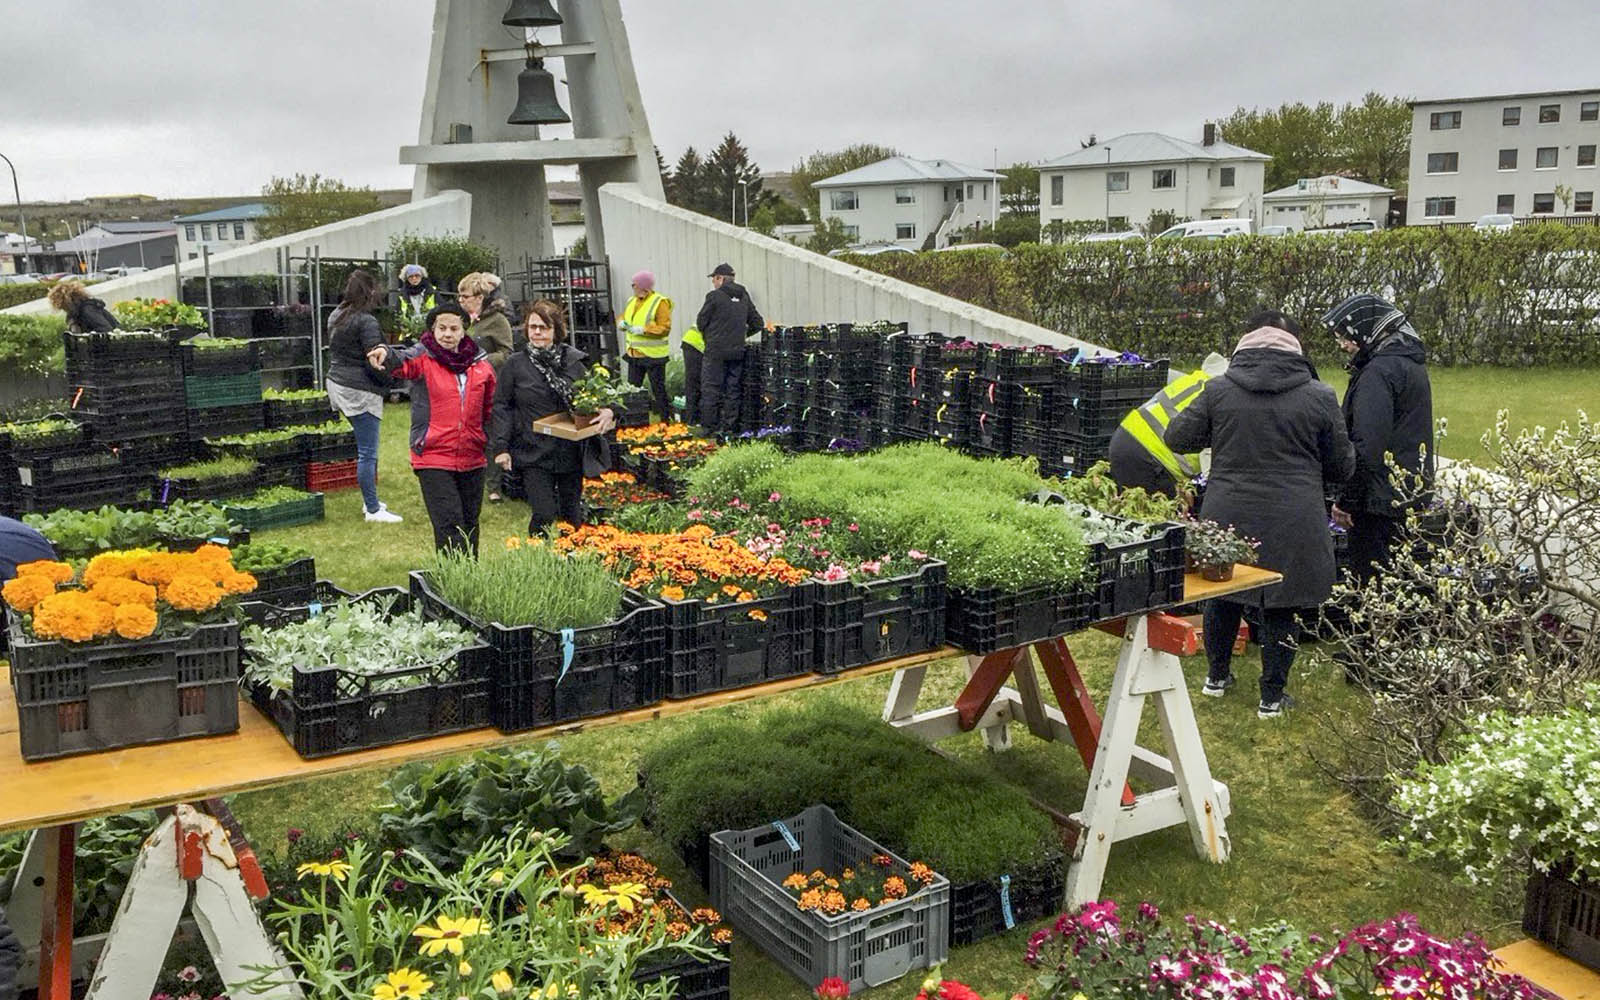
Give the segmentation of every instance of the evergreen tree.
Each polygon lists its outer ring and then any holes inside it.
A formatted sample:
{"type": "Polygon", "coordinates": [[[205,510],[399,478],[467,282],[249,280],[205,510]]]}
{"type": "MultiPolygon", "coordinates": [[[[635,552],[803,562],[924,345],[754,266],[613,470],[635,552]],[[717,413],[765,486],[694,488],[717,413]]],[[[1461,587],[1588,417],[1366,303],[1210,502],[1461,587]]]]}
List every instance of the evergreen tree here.
{"type": "Polygon", "coordinates": [[[704,186],[704,165],[694,147],[690,146],[682,154],[670,174],[663,174],[667,200],[673,205],[696,211],[701,211],[701,196],[704,186]]]}
{"type": "Polygon", "coordinates": [[[747,198],[749,214],[777,199],[775,195],[763,192],[760,168],[750,158],[748,150],[730,130],[705,163],[705,183],[702,206],[697,209],[705,214],[739,223],[745,219],[747,198]]]}

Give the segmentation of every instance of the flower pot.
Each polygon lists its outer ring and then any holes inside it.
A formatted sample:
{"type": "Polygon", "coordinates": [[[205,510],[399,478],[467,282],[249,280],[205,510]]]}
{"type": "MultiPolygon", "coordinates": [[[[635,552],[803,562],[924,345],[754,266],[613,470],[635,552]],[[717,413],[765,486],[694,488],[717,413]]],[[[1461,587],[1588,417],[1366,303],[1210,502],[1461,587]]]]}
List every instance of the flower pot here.
{"type": "Polygon", "coordinates": [[[1200,573],[1204,580],[1214,582],[1225,582],[1232,579],[1234,572],[1234,562],[1220,564],[1205,564],[1200,567],[1200,573]]]}
{"type": "Polygon", "coordinates": [[[589,427],[598,421],[598,413],[584,413],[574,411],[571,415],[574,428],[579,430],[589,427]]]}

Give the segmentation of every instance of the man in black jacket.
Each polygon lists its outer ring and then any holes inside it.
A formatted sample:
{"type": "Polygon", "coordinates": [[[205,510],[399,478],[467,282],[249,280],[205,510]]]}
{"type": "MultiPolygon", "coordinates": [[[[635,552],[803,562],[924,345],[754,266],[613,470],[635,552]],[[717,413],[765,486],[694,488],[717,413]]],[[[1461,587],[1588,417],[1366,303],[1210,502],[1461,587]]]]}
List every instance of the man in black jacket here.
{"type": "Polygon", "coordinates": [[[710,275],[713,285],[697,315],[696,326],[702,333],[705,341],[704,359],[702,364],[701,421],[706,428],[728,434],[736,432],[741,407],[745,343],[748,336],[763,329],[764,321],[744,287],[734,281],[735,272],[728,263],[720,263],[710,275]]]}
{"type": "Polygon", "coordinates": [[[1348,529],[1350,568],[1358,584],[1366,582],[1387,565],[1405,524],[1406,500],[1419,498],[1432,488],[1435,468],[1431,387],[1426,367],[1426,350],[1403,312],[1377,295],[1356,294],[1333,308],[1323,318],[1352,360],[1346,365],[1351,375],[1342,405],[1348,433],[1356,453],[1356,469],[1332,511],[1336,522],[1348,529]],[[1397,494],[1387,457],[1407,473],[1406,496],[1397,494]]]}

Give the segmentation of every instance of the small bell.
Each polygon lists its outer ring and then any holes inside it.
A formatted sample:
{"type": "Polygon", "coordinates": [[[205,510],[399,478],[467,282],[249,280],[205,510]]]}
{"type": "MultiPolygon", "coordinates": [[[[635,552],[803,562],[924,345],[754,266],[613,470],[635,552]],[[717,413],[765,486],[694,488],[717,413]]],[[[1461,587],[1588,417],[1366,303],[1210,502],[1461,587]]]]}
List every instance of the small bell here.
{"type": "Polygon", "coordinates": [[[570,123],[571,119],[558,103],[555,90],[555,80],[552,74],[543,67],[543,60],[529,57],[525,68],[518,75],[519,98],[515,108],[507,120],[508,124],[529,125],[558,124],[570,123]]]}
{"type": "Polygon", "coordinates": [[[514,27],[544,27],[562,24],[564,19],[555,10],[550,0],[513,0],[502,19],[504,25],[514,27]]]}

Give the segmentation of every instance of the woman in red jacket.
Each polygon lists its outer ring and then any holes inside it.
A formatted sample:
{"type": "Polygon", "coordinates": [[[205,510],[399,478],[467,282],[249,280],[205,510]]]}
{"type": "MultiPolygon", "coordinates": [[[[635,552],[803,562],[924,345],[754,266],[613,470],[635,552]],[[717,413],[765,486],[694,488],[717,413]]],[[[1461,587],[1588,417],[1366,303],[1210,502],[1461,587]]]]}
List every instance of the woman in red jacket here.
{"type": "Polygon", "coordinates": [[[457,548],[477,554],[488,425],[492,412],[497,377],[483,352],[465,332],[469,315],[458,305],[446,302],[429,311],[419,344],[403,352],[380,344],[367,356],[370,363],[412,383],[411,400],[410,458],[433,527],[436,549],[457,548]]]}

